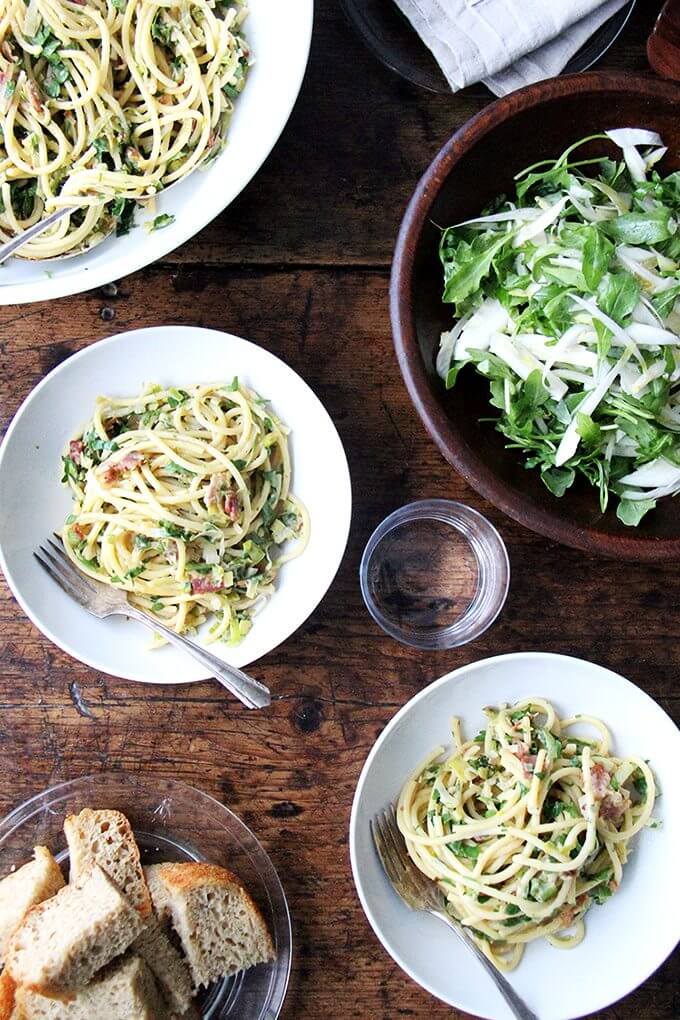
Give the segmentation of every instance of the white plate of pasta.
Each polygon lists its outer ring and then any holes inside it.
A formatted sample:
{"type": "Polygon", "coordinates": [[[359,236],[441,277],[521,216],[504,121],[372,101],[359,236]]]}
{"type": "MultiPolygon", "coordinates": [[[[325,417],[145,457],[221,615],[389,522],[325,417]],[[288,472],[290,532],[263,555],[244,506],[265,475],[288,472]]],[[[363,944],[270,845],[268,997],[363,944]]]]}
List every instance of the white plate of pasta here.
{"type": "Polygon", "coordinates": [[[46,636],[74,657],[111,675],[147,682],[184,682],[206,678],[199,664],[171,646],[155,647],[147,628],[122,618],[96,620],[65,596],[40,569],[31,552],[54,532],[59,534],[69,557],[84,574],[121,590],[152,618],[204,644],[216,655],[241,667],[271,651],[299,627],[323,597],[343,559],[351,515],[351,486],[344,449],[330,417],[303,379],[270,352],[232,335],[191,327],[161,327],[120,334],[87,347],[61,364],[34,389],[17,413],[0,448],[0,566],[21,607],[46,636]]]}
{"type": "Polygon", "coordinates": [[[198,0],[190,5],[149,0],[59,0],[47,5],[30,0],[6,5],[0,16],[0,239],[6,241],[46,215],[71,205],[74,211],[26,246],[2,268],[0,305],[62,297],[121,278],[166,255],[201,229],[237,196],[264,162],[288,120],[302,83],[310,48],[314,0],[198,0]]]}
{"type": "Polygon", "coordinates": [[[446,675],[415,696],[387,725],[365,763],[354,798],[350,828],[351,863],[360,900],[373,930],[398,965],[421,986],[450,1005],[488,1020],[510,1020],[512,1013],[471,955],[438,919],[408,910],[390,886],[371,842],[370,820],[389,803],[396,804],[398,824],[412,859],[445,895],[449,912],[473,932],[479,946],[507,973],[512,985],[541,1020],[570,1020],[605,1008],[644,982],[672,951],[680,936],[680,878],[671,863],[680,839],[680,824],[672,809],[680,797],[677,769],[680,734],[664,711],[635,685],[605,668],[565,656],[543,653],[515,653],[477,662],[446,675]]]}

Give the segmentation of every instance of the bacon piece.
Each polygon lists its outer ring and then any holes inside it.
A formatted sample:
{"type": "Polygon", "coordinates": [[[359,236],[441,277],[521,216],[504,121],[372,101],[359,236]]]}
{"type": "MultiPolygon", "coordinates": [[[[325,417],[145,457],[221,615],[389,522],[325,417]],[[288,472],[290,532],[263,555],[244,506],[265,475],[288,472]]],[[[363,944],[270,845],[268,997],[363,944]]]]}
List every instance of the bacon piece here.
{"type": "Polygon", "coordinates": [[[562,929],[567,929],[573,924],[576,917],[588,898],[587,894],[581,894],[576,900],[575,905],[563,908],[559,916],[562,923],[562,929]]]}
{"type": "Polygon", "coordinates": [[[610,775],[606,768],[601,763],[596,763],[590,767],[590,777],[594,799],[601,800],[608,791],[610,783],[610,775]]]}
{"type": "Polygon", "coordinates": [[[508,750],[512,751],[521,763],[525,777],[530,779],[533,774],[535,763],[536,765],[537,755],[529,753],[530,749],[526,743],[522,741],[508,745],[508,750]]]}
{"type": "Polygon", "coordinates": [[[73,528],[74,531],[81,540],[83,540],[88,536],[89,530],[84,526],[79,524],[75,524],[73,528]]]}
{"type": "Polygon", "coordinates": [[[199,577],[191,580],[191,589],[194,594],[214,593],[223,590],[224,586],[221,582],[217,582],[208,577],[199,577]]]}
{"type": "Polygon", "coordinates": [[[17,58],[11,45],[7,39],[5,39],[0,46],[0,51],[7,60],[11,62],[16,62],[17,58]]]}
{"type": "Polygon", "coordinates": [[[615,824],[621,820],[625,812],[630,805],[630,796],[626,790],[617,791],[609,789],[601,802],[599,814],[601,818],[612,822],[615,824]]]}
{"type": "Polygon", "coordinates": [[[127,473],[143,462],[144,457],[139,451],[132,451],[119,460],[114,464],[106,466],[103,473],[103,483],[108,486],[112,485],[121,478],[123,474],[127,473]]]}
{"type": "Polygon", "coordinates": [[[237,493],[231,490],[225,496],[224,510],[227,517],[234,522],[238,521],[241,510],[240,501],[237,493]]]}
{"type": "Polygon", "coordinates": [[[80,465],[84,446],[81,440],[72,440],[69,444],[69,457],[75,464],[80,465]]]}
{"type": "Polygon", "coordinates": [[[35,82],[29,79],[26,84],[26,91],[30,102],[34,110],[39,113],[43,112],[44,106],[42,99],[42,95],[35,82]]]}
{"type": "Polygon", "coordinates": [[[220,473],[212,476],[206,495],[206,504],[217,503],[219,495],[229,480],[229,476],[225,473],[220,473]]]}
{"type": "Polygon", "coordinates": [[[231,478],[227,473],[220,473],[212,476],[206,495],[206,505],[213,504],[223,511],[228,518],[234,522],[238,521],[241,511],[241,505],[237,491],[228,488],[231,478]]]}

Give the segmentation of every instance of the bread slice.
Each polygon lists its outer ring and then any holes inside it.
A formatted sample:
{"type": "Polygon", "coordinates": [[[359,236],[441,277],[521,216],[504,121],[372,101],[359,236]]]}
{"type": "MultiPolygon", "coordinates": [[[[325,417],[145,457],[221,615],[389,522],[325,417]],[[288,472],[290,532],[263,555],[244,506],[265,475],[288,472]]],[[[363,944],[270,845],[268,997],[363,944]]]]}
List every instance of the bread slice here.
{"type": "Polygon", "coordinates": [[[16,1007],[15,998],[16,986],[6,970],[0,974],[0,1020],[18,1020],[19,1015],[16,1007]]]}
{"type": "Polygon", "coordinates": [[[185,959],[172,942],[164,926],[154,917],[147,922],[147,927],[133,944],[133,950],[143,958],[154,974],[169,1008],[178,1015],[183,1016],[191,1005],[192,993],[192,980],[188,965],[185,959]]]}
{"type": "Polygon", "coordinates": [[[202,1020],[203,1015],[193,1002],[186,1011],[180,1014],[172,1014],[169,1020],[202,1020]]]}
{"type": "Polygon", "coordinates": [[[98,974],[91,984],[79,991],[73,1001],[65,1002],[45,997],[24,988],[17,989],[17,1003],[21,1020],[166,1020],[167,1010],[149,968],[139,956],[129,955],[113,962],[98,974]]]}
{"type": "Polygon", "coordinates": [[[34,848],[34,859],[0,881],[0,964],[4,959],[4,949],[9,936],[21,922],[29,909],[54,895],[65,884],[63,876],[58,864],[47,848],[41,846],[34,848]]]}
{"type": "Polygon", "coordinates": [[[97,810],[85,809],[77,815],[66,816],[64,830],[68,844],[70,858],[71,880],[77,877],[93,864],[97,864],[117,885],[143,918],[150,917],[152,912],[151,900],[141,867],[139,850],[129,821],[121,812],[113,810],[97,810]]]}
{"type": "Polygon", "coordinates": [[[151,866],[147,871],[154,907],[161,916],[169,912],[175,929],[179,936],[197,988],[274,958],[274,949],[265,923],[256,905],[235,876],[226,869],[206,863],[169,863],[151,866]]]}
{"type": "Polygon", "coordinates": [[[101,968],[126,950],[142,931],[145,924],[137,912],[100,867],[94,865],[71,884],[63,888],[52,898],[30,909],[22,923],[9,939],[6,956],[6,968],[16,984],[45,995],[68,996],[69,992],[84,987],[101,968]]]}
{"type": "Polygon", "coordinates": [[[155,865],[144,866],[143,871],[151,897],[155,915],[162,922],[171,922],[172,917],[170,896],[164,883],[161,878],[161,870],[165,865],[159,864],[155,865]]]}

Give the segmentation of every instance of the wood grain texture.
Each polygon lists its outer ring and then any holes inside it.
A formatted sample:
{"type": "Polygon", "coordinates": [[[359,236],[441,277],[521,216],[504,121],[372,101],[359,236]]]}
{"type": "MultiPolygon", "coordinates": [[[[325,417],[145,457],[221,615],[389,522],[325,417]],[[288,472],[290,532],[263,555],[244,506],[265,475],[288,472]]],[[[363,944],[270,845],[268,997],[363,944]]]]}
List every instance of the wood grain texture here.
{"type": "MultiPolygon", "coordinates": [[[[47,371],[88,342],[122,330],[167,322],[228,329],[266,346],[300,372],[329,408],[348,451],[355,493],[355,512],[348,551],[336,581],[317,611],[295,636],[252,668],[276,696],[270,711],[247,715],[210,682],[162,689],[131,684],[88,670],[56,649],[26,620],[3,583],[0,592],[0,813],[52,782],[110,768],[187,780],[223,800],[253,828],[273,858],[290,898],[297,952],[285,1020],[362,1017],[444,1020],[457,1015],[412,984],[387,957],[366,923],[351,882],[347,842],[350,805],[359,772],[371,745],[396,710],[425,684],[448,669],[493,654],[523,649],[559,651],[592,659],[628,675],[677,719],[680,651],[670,635],[680,601],[680,578],[675,565],[641,566],[599,560],[555,545],[516,526],[478,498],[443,461],[411,409],[392,351],[387,302],[389,260],[399,215],[416,178],[452,127],[489,100],[482,88],[450,100],[418,94],[373,63],[346,29],[333,0],[320,2],[311,72],[289,129],[265,169],[231,210],[169,261],[122,281],[115,296],[109,291],[0,312],[0,426],[4,429],[22,399],[47,371]],[[513,575],[509,600],[498,624],[474,645],[455,651],[428,654],[405,648],[381,634],[362,604],[357,578],[360,555],[369,534],[387,513],[413,498],[459,497],[489,515],[508,543],[513,575]]],[[[598,1016],[603,1020],[678,1020],[678,968],[669,962],[637,993],[598,1016]]],[[[641,10],[607,64],[643,67],[644,36],[655,12],[641,10]]]]}

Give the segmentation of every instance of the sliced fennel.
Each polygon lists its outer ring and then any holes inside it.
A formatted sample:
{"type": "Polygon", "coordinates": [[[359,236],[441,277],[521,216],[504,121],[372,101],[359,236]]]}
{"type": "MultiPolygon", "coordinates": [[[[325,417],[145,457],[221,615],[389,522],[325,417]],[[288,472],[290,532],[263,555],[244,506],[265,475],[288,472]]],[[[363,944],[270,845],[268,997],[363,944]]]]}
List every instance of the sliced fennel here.
{"type": "Polygon", "coordinates": [[[522,451],[527,468],[538,468],[549,491],[561,497],[580,474],[598,488],[601,508],[606,509],[611,493],[618,497],[617,517],[627,525],[636,526],[658,499],[680,493],[680,170],[663,178],[655,167],[666,151],[657,133],[626,127],[575,142],[559,159],[542,161],[516,175],[516,193],[509,202],[504,196],[478,217],[445,229],[439,246],[444,272],[444,301],[453,305],[456,323],[442,336],[436,366],[448,389],[456,384],[461,369],[469,365],[490,380],[490,404],[500,412],[495,426],[508,439],[508,446],[522,451]],[[619,159],[580,157],[580,145],[611,141],[622,151],[619,159]]]}

